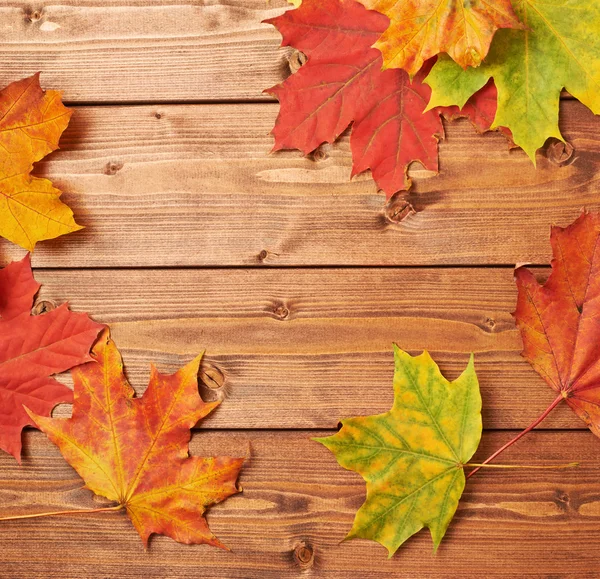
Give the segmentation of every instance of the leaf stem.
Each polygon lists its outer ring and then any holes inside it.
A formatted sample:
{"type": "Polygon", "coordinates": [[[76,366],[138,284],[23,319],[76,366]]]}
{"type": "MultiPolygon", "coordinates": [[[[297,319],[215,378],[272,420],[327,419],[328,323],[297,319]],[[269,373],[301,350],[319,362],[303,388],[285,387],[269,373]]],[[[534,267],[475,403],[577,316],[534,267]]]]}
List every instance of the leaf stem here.
{"type": "Polygon", "coordinates": [[[117,505],[117,506],[92,509],[82,509],[59,511],[40,513],[14,516],[0,517],[0,521],[4,521],[35,518],[58,515],[79,514],[102,512],[113,511],[117,511],[123,509],[124,505],[117,505]]]}
{"type": "Polygon", "coordinates": [[[557,465],[517,465],[497,464],[475,463],[467,463],[462,466],[468,467],[487,468],[510,469],[524,468],[533,469],[562,469],[571,468],[579,466],[579,462],[572,462],[567,464],[557,465]]]}
{"type": "Polygon", "coordinates": [[[512,445],[542,422],[548,415],[564,398],[561,392],[557,397],[539,417],[532,422],[529,426],[491,455],[482,463],[469,473],[466,477],[468,479],[485,465],[486,465],[494,459],[505,450],[512,445]]]}

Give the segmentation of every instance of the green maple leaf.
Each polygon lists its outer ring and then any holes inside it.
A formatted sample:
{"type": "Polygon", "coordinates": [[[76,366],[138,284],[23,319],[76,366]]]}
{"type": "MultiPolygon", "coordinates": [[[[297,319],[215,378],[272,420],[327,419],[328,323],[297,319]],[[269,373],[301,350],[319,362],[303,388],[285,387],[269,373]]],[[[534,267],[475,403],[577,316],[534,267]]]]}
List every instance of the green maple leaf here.
{"type": "Polygon", "coordinates": [[[432,87],[432,97],[428,107],[454,105],[463,106],[471,95],[493,78],[498,90],[498,107],[493,127],[507,126],[512,132],[515,143],[522,147],[535,163],[535,153],[550,136],[563,140],[558,125],[560,92],[564,88],[588,107],[596,114],[600,113],[600,0],[513,0],[514,11],[527,29],[523,30],[502,29],[496,33],[488,55],[480,67],[464,70],[447,57],[440,58],[425,81],[432,87]]]}
{"type": "Polygon", "coordinates": [[[451,383],[443,377],[437,365],[426,351],[415,358],[395,346],[394,403],[392,409],[384,414],[343,420],[341,430],[333,436],[315,439],[331,450],[342,467],[360,473],[366,481],[367,498],[357,513],[351,530],[346,539],[358,537],[374,540],[386,547],[391,557],[401,544],[424,527],[429,527],[436,550],[439,545],[456,510],[465,485],[463,466],[469,461],[479,445],[482,430],[480,393],[472,355],[467,367],[460,377],[451,383]]]}

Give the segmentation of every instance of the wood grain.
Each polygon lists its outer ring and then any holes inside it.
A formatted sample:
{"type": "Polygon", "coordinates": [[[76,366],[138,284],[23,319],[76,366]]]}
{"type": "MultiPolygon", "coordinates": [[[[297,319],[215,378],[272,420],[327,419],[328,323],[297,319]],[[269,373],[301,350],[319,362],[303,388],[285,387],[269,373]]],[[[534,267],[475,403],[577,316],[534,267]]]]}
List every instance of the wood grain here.
{"type": "MultiPolygon", "coordinates": [[[[515,305],[516,293],[511,269],[464,269],[112,270],[37,271],[35,276],[43,284],[39,300],[49,306],[68,300],[74,310],[89,312],[96,320],[108,323],[124,358],[129,377],[139,393],[147,386],[150,362],[155,362],[164,373],[174,371],[205,349],[204,377],[208,387],[201,389],[205,398],[225,397],[223,405],[201,425],[212,428],[333,428],[342,417],[379,413],[388,409],[392,404],[393,342],[414,354],[428,348],[448,378],[456,378],[466,365],[470,352],[474,352],[484,403],[485,428],[525,428],[554,399],[553,392],[520,355],[521,341],[510,314],[515,305]]],[[[566,406],[556,409],[544,423],[544,427],[586,428],[566,406]]],[[[56,415],[66,415],[70,409],[60,407],[56,415]]],[[[548,270],[537,270],[541,280],[548,270]]]]}
{"type": "MultiPolygon", "coordinates": [[[[466,121],[452,124],[440,149],[441,173],[439,177],[418,168],[411,171],[416,185],[408,198],[418,212],[398,222],[397,205],[387,205],[368,174],[349,182],[350,160],[347,138],[306,160],[297,151],[270,155],[271,139],[268,134],[277,113],[277,104],[111,107],[79,107],[57,153],[39,165],[38,173],[54,179],[86,230],[39,245],[33,260],[36,266],[59,267],[382,265],[549,263],[549,224],[569,224],[583,208],[599,209],[600,121],[578,102],[563,102],[563,132],[576,151],[565,163],[557,161],[555,147],[539,157],[537,171],[521,151],[508,152],[504,138],[494,133],[480,138],[466,121]]],[[[1,242],[0,253],[6,262],[23,254],[7,242],[1,242]]]]}
{"type": "Polygon", "coordinates": [[[265,19],[281,14],[288,5],[284,0],[220,0],[207,2],[200,0],[153,2],[134,0],[109,1],[57,0],[36,4],[28,0],[3,2],[0,11],[2,38],[0,58],[3,64],[0,79],[1,86],[42,70],[42,85],[63,91],[67,102],[160,102],[169,101],[272,100],[261,92],[285,78],[290,72],[288,60],[291,50],[279,48],[281,37],[271,25],[260,23],[265,19]]]}
{"type": "MultiPolygon", "coordinates": [[[[570,470],[480,472],[469,481],[456,515],[437,554],[433,556],[430,536],[425,530],[409,540],[391,560],[378,544],[361,540],[341,543],[366,492],[360,476],[341,469],[327,449],[308,439],[315,433],[215,432],[194,434],[191,444],[192,454],[250,456],[240,476],[244,492],[211,509],[208,520],[214,532],[231,548],[231,553],[205,546],[185,547],[165,537],[154,537],[146,553],[126,514],[102,513],[0,523],[2,550],[2,576],[14,579],[40,577],[51,579],[139,578],[265,578],[312,577],[327,578],[440,577],[479,576],[497,578],[528,577],[593,577],[598,534],[600,530],[600,465],[597,452],[599,441],[590,433],[539,432],[531,434],[504,456],[507,463],[554,465],[579,459],[581,467],[570,470]]],[[[0,515],[21,514],[53,509],[94,508],[106,503],[80,487],[82,482],[42,433],[30,431],[25,436],[25,459],[21,468],[6,454],[0,455],[0,515]]],[[[510,437],[509,433],[486,434],[477,456],[484,457],[510,437]]]]}

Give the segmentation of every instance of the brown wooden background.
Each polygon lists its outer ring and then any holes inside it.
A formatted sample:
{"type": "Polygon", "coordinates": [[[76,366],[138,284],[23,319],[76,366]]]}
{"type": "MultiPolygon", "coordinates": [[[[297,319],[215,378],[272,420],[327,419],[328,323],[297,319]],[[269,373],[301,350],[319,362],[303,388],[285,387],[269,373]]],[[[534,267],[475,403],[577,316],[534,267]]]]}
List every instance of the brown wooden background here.
{"type": "MultiPolygon", "coordinates": [[[[208,522],[232,552],[201,546],[188,547],[155,536],[147,553],[126,516],[103,513],[0,524],[0,578],[257,578],[319,577],[340,579],[398,577],[598,577],[600,533],[600,443],[567,408],[558,408],[542,427],[503,455],[504,462],[557,464],[577,460],[583,465],[576,471],[481,472],[470,480],[447,537],[435,557],[427,531],[411,539],[392,560],[376,543],[359,540],[340,544],[365,496],[362,478],[338,467],[332,455],[308,437],[334,431],[340,417],[386,411],[392,401],[392,341],[415,354],[427,347],[449,379],[456,377],[474,351],[484,399],[484,439],[476,458],[483,458],[535,418],[555,396],[519,354],[521,343],[510,314],[517,299],[511,269],[518,261],[536,264],[541,277],[547,275],[550,223],[568,224],[585,208],[599,209],[600,121],[576,101],[562,100],[560,125],[574,152],[552,142],[537,157],[537,171],[521,151],[509,152],[501,135],[478,136],[464,120],[447,126],[447,140],[440,145],[441,176],[413,167],[414,188],[407,198],[418,212],[402,220],[402,199],[388,204],[368,176],[349,181],[351,162],[347,137],[305,159],[297,152],[268,154],[278,105],[260,92],[288,76],[294,51],[279,48],[279,34],[260,20],[282,13],[284,0],[52,0],[41,2],[8,0],[0,4],[0,85],[41,70],[43,87],[59,89],[76,112],[57,152],[38,165],[37,172],[54,180],[85,230],[38,246],[33,261],[47,307],[68,300],[72,307],[110,325],[136,390],[144,391],[151,361],[169,372],[206,348],[202,395],[225,397],[224,403],[194,434],[191,447],[195,454],[251,455],[240,479],[245,492],[212,509],[208,522]]],[[[99,506],[55,448],[38,432],[26,431],[23,466],[0,454],[0,514],[99,506]]],[[[0,242],[2,265],[24,254],[19,248],[0,242]]]]}

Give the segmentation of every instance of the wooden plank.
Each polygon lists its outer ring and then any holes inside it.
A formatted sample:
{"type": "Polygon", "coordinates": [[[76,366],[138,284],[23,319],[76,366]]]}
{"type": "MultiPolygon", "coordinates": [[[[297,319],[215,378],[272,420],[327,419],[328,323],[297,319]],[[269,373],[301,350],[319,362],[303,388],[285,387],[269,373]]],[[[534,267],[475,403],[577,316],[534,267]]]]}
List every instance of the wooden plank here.
{"type": "MultiPolygon", "coordinates": [[[[398,222],[393,216],[397,206],[387,206],[368,175],[349,182],[350,158],[347,138],[308,160],[296,152],[269,155],[272,142],[268,134],[277,113],[277,105],[245,105],[102,107],[78,108],[61,144],[62,149],[39,166],[39,174],[50,177],[65,191],[64,197],[86,230],[39,245],[34,257],[36,266],[64,267],[161,266],[508,264],[519,262],[549,263],[549,224],[568,224],[583,208],[599,209],[596,169],[600,163],[600,121],[577,102],[563,102],[563,132],[577,150],[566,164],[552,161],[554,155],[538,156],[537,171],[521,151],[508,152],[503,138],[497,134],[477,136],[467,121],[450,125],[447,141],[440,146],[442,174],[438,177],[417,167],[411,172],[416,185],[409,197],[418,213],[398,222]]],[[[0,250],[7,260],[24,252],[3,241],[0,250]]]]}
{"type": "MultiPolygon", "coordinates": [[[[554,399],[553,392],[520,355],[521,341],[510,314],[515,305],[516,291],[510,269],[351,269],[253,270],[133,270],[37,271],[36,278],[43,283],[40,299],[58,304],[68,300],[74,310],[89,312],[96,320],[109,323],[116,341],[122,350],[129,377],[139,393],[146,389],[151,361],[164,372],[172,372],[206,348],[204,371],[213,377],[201,391],[206,398],[225,397],[223,405],[201,425],[212,428],[335,428],[340,418],[386,411],[392,405],[393,341],[415,355],[427,347],[449,379],[457,377],[466,365],[470,352],[474,352],[484,403],[485,428],[525,428],[554,399]]],[[[544,423],[544,427],[586,428],[566,406],[557,408],[544,423]]],[[[61,408],[57,414],[66,416],[69,408],[61,408]]]]}
{"type": "Polygon", "coordinates": [[[281,38],[273,26],[261,22],[282,13],[290,5],[283,0],[174,0],[149,2],[145,0],[53,0],[38,4],[25,0],[11,0],[0,5],[0,58],[3,64],[0,74],[0,87],[41,70],[43,85],[63,91],[67,102],[140,102],[274,100],[261,91],[282,81],[290,72],[290,57],[294,51],[289,48],[279,49],[281,38]]]}
{"type": "MultiPolygon", "coordinates": [[[[597,459],[598,441],[590,432],[543,432],[531,434],[505,455],[505,462],[516,464],[558,464],[579,459],[581,467],[567,471],[484,471],[470,479],[456,515],[437,555],[433,556],[430,535],[425,530],[409,540],[392,560],[380,545],[362,540],[341,543],[366,492],[359,475],[341,469],[327,449],[309,440],[309,432],[216,432],[195,434],[191,443],[192,454],[246,456],[250,448],[251,456],[240,476],[244,492],[211,509],[208,520],[214,532],[231,548],[231,553],[205,546],[182,546],[165,537],[154,537],[147,552],[124,513],[102,513],[0,523],[0,561],[3,577],[28,579],[32,577],[84,579],[112,577],[128,578],[260,578],[317,577],[321,578],[444,577],[470,576],[473,569],[482,577],[592,577],[597,564],[597,538],[600,531],[600,466],[597,459]]],[[[105,503],[82,488],[81,481],[43,434],[31,431],[26,434],[25,457],[22,468],[8,455],[0,453],[0,515],[20,514],[50,510],[98,507],[105,503]]],[[[487,433],[477,456],[483,458],[509,438],[511,433],[487,433]]]]}
{"type": "Polygon", "coordinates": [[[41,70],[43,86],[64,90],[64,98],[70,102],[159,102],[164,101],[273,100],[261,91],[281,81],[290,71],[288,59],[293,50],[279,48],[281,37],[271,25],[261,24],[262,20],[281,14],[288,5],[284,0],[242,0],[206,2],[202,0],[155,2],[135,0],[60,0],[38,4],[20,0],[3,3],[0,9],[1,34],[0,59],[3,63],[0,79],[0,86],[41,70]]]}

